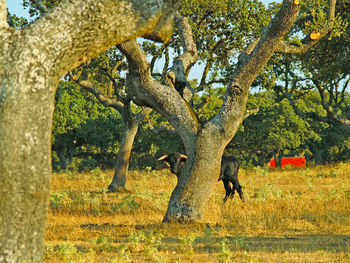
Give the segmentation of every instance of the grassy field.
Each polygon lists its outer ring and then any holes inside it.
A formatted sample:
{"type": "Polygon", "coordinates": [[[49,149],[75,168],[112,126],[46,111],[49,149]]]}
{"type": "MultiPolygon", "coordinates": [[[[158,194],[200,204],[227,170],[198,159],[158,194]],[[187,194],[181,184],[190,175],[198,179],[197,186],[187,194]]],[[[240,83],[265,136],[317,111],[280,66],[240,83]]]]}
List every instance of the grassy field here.
{"type": "Polygon", "coordinates": [[[103,171],[97,170],[84,174],[53,174],[52,179],[49,216],[47,225],[45,262],[240,262],[350,262],[350,163],[341,163],[333,166],[321,166],[303,169],[270,170],[261,168],[240,170],[239,176],[246,198],[244,203],[236,196],[223,205],[224,189],[222,183],[217,183],[205,211],[205,223],[185,225],[175,224],[161,224],[171,192],[176,183],[176,178],[168,170],[154,171],[130,171],[127,187],[128,192],[107,194],[106,189],[112,179],[113,171],[103,171]]]}

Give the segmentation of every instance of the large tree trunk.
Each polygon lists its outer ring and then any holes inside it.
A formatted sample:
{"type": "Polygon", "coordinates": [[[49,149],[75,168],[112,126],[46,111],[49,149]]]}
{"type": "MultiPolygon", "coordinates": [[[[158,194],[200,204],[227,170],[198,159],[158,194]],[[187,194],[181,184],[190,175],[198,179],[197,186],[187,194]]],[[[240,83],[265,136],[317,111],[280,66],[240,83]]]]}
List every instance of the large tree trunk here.
{"type": "Polygon", "coordinates": [[[146,35],[151,38],[166,39],[171,31],[170,21],[173,17],[175,1],[143,0],[99,1],[89,0],[63,1],[43,18],[19,31],[10,28],[7,24],[6,0],[0,0],[0,193],[0,262],[41,262],[43,258],[43,242],[50,186],[51,164],[51,125],[54,106],[54,97],[59,80],[65,73],[110,47],[132,38],[146,35]]]}
{"type": "MultiPolygon", "coordinates": [[[[0,104],[0,205],[1,214],[0,219],[0,262],[38,262],[42,261],[43,242],[48,199],[50,187],[51,163],[50,145],[51,139],[51,125],[54,106],[54,92],[48,92],[44,79],[34,73],[30,78],[31,72],[17,66],[23,62],[19,60],[17,65],[13,60],[13,66],[6,64],[6,79],[2,78],[0,82],[1,99],[0,104]]],[[[34,72],[36,68],[32,67],[34,72]]],[[[53,85],[57,86],[58,82],[53,85]]]]}
{"type": "Polygon", "coordinates": [[[133,119],[126,122],[125,129],[121,144],[118,152],[116,161],[115,170],[114,176],[112,181],[108,188],[108,192],[125,191],[129,165],[130,156],[135,137],[137,133],[139,123],[135,120],[137,119],[133,119]]]}
{"type": "Polygon", "coordinates": [[[182,175],[178,180],[178,182],[171,196],[166,214],[163,220],[165,222],[173,221],[184,222],[191,222],[203,220],[203,211],[207,202],[220,175],[220,169],[221,157],[225,147],[225,142],[211,138],[204,135],[199,135],[196,146],[192,149],[187,149],[188,158],[182,175]]]}

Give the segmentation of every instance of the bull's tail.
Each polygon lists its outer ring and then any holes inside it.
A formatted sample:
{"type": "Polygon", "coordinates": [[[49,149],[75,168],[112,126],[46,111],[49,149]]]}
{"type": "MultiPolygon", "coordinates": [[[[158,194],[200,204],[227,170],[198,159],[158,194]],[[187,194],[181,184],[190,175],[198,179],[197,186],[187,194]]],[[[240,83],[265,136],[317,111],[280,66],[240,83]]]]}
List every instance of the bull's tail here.
{"type": "Polygon", "coordinates": [[[218,181],[223,180],[224,176],[224,175],[223,171],[220,171],[220,175],[218,179],[218,181]]]}

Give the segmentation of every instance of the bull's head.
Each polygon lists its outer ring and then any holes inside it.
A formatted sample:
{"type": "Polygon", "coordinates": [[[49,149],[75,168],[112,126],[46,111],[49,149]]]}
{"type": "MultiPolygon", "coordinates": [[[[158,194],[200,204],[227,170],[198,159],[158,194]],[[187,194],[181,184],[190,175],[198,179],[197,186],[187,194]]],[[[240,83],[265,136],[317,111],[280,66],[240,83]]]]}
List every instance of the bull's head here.
{"type": "Polygon", "coordinates": [[[162,157],[158,158],[158,161],[162,161],[170,166],[170,168],[171,172],[175,174],[178,178],[181,174],[186,160],[187,160],[187,156],[182,154],[176,153],[171,153],[167,155],[163,155],[162,157]]]}

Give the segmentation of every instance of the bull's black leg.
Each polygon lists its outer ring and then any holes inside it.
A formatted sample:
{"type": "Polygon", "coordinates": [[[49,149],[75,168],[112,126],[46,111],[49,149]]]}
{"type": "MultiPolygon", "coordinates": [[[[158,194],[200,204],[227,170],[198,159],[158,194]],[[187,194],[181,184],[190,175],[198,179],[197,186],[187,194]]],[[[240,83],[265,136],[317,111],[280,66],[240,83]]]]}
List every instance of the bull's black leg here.
{"type": "Polygon", "coordinates": [[[231,187],[228,180],[223,180],[224,187],[226,192],[225,195],[223,202],[224,200],[224,204],[225,203],[230,195],[233,189],[231,187]]]}
{"type": "Polygon", "coordinates": [[[239,184],[238,180],[233,180],[235,181],[231,183],[233,183],[233,191],[236,190],[237,190],[237,191],[239,195],[241,200],[244,201],[244,198],[241,185],[239,184]]]}
{"type": "MultiPolygon", "coordinates": [[[[235,187],[232,183],[232,189],[230,195],[230,197],[232,200],[235,194],[235,187]]],[[[229,180],[229,182],[230,182],[230,181],[229,180]]]]}
{"type": "Polygon", "coordinates": [[[244,196],[242,190],[242,188],[241,185],[238,191],[240,198],[244,203],[244,196]]]}
{"type": "Polygon", "coordinates": [[[233,186],[231,193],[230,194],[230,198],[233,199],[235,193],[235,189],[233,186]]]}

